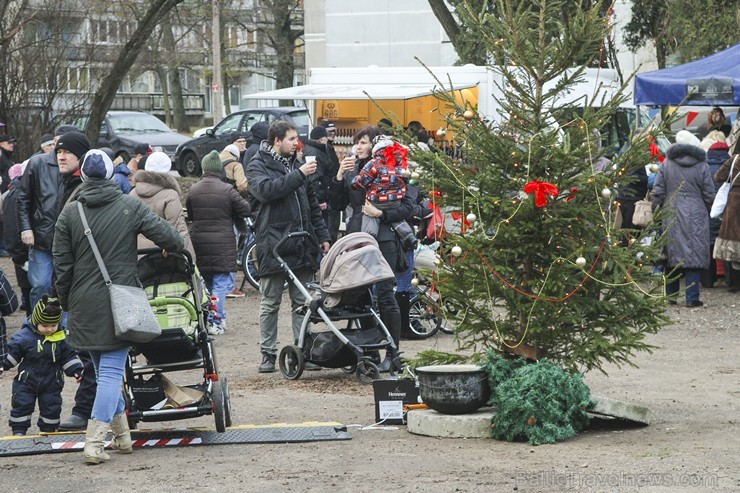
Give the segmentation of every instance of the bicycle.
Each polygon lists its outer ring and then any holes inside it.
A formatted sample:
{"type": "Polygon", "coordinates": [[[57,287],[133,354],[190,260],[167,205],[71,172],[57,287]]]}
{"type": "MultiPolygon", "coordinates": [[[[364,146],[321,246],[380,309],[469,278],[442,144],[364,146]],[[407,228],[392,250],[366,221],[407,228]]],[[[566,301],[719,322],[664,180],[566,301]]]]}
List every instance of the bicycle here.
{"type": "Polygon", "coordinates": [[[254,232],[254,220],[250,217],[244,219],[244,231],[239,235],[237,257],[237,263],[244,275],[241,285],[239,289],[243,291],[246,282],[259,291],[259,274],[257,262],[255,237],[254,232]]]}

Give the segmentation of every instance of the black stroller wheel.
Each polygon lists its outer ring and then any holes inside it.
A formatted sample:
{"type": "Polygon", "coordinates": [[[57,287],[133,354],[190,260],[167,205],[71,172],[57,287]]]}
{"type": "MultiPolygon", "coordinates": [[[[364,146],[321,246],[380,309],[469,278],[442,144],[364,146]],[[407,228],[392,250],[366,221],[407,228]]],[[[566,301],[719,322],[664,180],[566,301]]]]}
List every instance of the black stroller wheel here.
{"type": "Polygon", "coordinates": [[[224,398],[224,415],[225,427],[232,427],[231,405],[230,400],[230,394],[227,379],[226,377],[220,378],[222,391],[224,398]]]}
{"type": "Polygon", "coordinates": [[[293,345],[290,345],[283,347],[279,355],[279,363],[280,371],[286,379],[293,380],[298,379],[301,375],[304,369],[305,364],[304,355],[300,349],[293,345]]]}
{"type": "Polygon", "coordinates": [[[371,384],[373,380],[378,379],[379,377],[379,371],[377,365],[370,361],[363,360],[357,363],[356,375],[357,379],[360,383],[364,385],[371,384]]]}
{"type": "Polygon", "coordinates": [[[225,397],[222,384],[219,380],[212,382],[212,393],[211,397],[213,402],[213,411],[215,422],[217,432],[222,433],[226,431],[226,410],[225,397]]]}

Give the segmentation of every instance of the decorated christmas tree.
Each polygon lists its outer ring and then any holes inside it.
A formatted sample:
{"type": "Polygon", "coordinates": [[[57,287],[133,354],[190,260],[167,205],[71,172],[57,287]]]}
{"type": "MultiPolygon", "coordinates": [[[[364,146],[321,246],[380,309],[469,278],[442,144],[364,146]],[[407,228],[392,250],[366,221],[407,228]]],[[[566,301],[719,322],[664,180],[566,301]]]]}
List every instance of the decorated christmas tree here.
{"type": "Polygon", "coordinates": [[[599,67],[608,24],[598,1],[566,0],[537,0],[530,2],[499,0],[493,10],[474,11],[461,4],[457,12],[475,26],[487,49],[492,69],[503,76],[500,116],[490,121],[480,116],[470,103],[461,103],[445,88],[438,93],[447,108],[446,138],[454,140],[458,153],[412,150],[412,159],[418,163],[421,186],[437,198],[436,204],[457,220],[457,228],[443,236],[443,264],[435,276],[443,308],[455,322],[461,348],[481,354],[490,348],[519,354],[525,348],[570,370],[602,369],[603,363],[630,364],[637,351],[651,351],[644,338],[666,324],[663,278],[653,276],[651,263],[659,256],[662,240],[645,241],[654,234],[653,230],[621,230],[616,218],[618,190],[630,183],[629,173],[650,162],[648,135],[638,136],[605,167],[599,163],[601,133],[626,98],[621,91],[609,99],[599,90],[589,100],[564,104],[562,95],[581,81],[586,67],[599,67]]]}

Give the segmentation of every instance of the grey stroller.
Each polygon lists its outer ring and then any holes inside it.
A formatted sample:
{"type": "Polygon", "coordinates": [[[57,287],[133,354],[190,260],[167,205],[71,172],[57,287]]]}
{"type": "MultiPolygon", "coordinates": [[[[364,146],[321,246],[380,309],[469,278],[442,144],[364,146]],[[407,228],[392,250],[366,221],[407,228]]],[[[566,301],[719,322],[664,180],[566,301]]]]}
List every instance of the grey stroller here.
{"type": "Polygon", "coordinates": [[[398,363],[398,350],[387,328],[382,321],[372,293],[372,286],[377,282],[394,279],[395,275],[382,255],[374,238],[367,233],[354,233],[344,236],[334,244],[322,261],[319,276],[320,297],[314,298],[297,278],[279,254],[280,247],[291,238],[309,235],[305,232],[290,233],[274,247],[273,254],[294,284],[311,302],[302,309],[305,314],[296,344],[283,347],[278,357],[280,370],[284,377],[291,380],[299,378],[308,362],[327,368],[338,368],[355,373],[358,380],[366,384],[379,377],[377,363],[379,350],[389,350],[394,361],[398,363]],[[316,332],[311,330],[313,326],[320,323],[326,324],[330,331],[316,332]],[[346,320],[346,328],[340,330],[335,323],[346,320]]]}

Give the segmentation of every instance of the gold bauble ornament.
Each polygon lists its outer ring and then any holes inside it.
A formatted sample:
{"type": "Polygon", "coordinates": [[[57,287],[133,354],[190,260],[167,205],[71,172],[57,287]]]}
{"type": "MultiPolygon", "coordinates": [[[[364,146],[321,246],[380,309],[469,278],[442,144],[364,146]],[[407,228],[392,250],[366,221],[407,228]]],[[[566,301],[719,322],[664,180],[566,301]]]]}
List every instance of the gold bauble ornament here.
{"type": "Polygon", "coordinates": [[[411,279],[410,284],[413,286],[418,286],[419,284],[419,279],[415,277],[411,279]]]}
{"type": "Polygon", "coordinates": [[[606,199],[610,198],[612,194],[612,191],[608,188],[604,188],[601,192],[601,196],[606,199]]]}
{"type": "Polygon", "coordinates": [[[446,135],[446,130],[443,128],[439,128],[436,133],[436,136],[441,139],[445,137],[446,135]]]}
{"type": "Polygon", "coordinates": [[[463,117],[468,121],[473,119],[475,115],[475,113],[471,110],[467,110],[463,113],[463,117]]]}
{"type": "Polygon", "coordinates": [[[654,163],[649,166],[650,173],[657,173],[659,169],[659,165],[654,163]]]}
{"type": "Polygon", "coordinates": [[[575,264],[579,267],[581,268],[585,267],[587,262],[585,258],[583,257],[579,257],[575,260],[575,264]]]}

